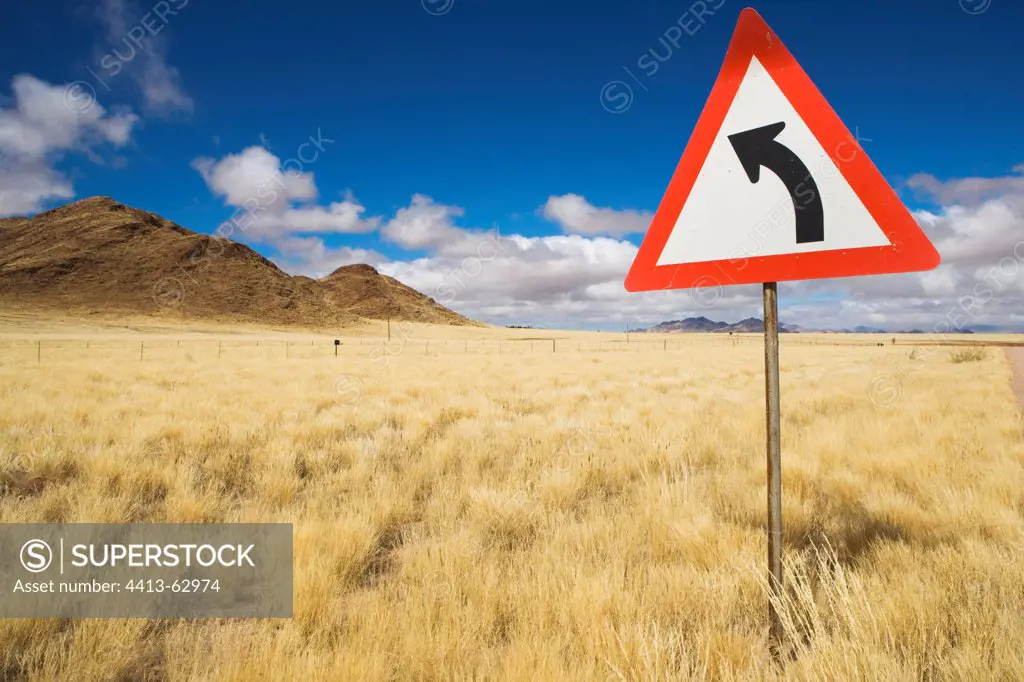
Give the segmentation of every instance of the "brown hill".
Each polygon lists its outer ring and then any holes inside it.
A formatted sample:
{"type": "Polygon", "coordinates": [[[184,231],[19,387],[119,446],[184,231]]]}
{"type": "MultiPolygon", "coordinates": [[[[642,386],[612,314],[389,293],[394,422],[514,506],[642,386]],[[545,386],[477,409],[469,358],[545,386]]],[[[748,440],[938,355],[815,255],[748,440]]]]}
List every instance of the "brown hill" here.
{"type": "Polygon", "coordinates": [[[108,197],[91,197],[27,218],[0,219],[0,305],[69,310],[145,313],[263,323],[325,327],[357,323],[361,319],[393,319],[457,325],[476,324],[392,278],[380,274],[368,265],[344,266],[322,280],[289,275],[245,245],[227,239],[193,232],[152,213],[125,206],[108,197]]]}
{"type": "Polygon", "coordinates": [[[432,322],[453,325],[468,324],[467,319],[442,306],[429,297],[388,276],[380,274],[371,266],[363,264],[342,266],[318,282],[321,287],[328,290],[328,296],[338,307],[347,310],[360,317],[371,319],[385,319],[389,314],[394,319],[417,319],[425,311],[430,311],[432,322]]]}

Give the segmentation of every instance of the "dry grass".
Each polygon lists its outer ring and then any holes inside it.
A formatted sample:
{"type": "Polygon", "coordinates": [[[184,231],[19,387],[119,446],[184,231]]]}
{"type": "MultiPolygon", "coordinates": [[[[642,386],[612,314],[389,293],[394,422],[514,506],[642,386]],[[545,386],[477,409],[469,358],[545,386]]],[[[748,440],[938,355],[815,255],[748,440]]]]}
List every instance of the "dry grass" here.
{"type": "Polygon", "coordinates": [[[407,347],[385,362],[370,356],[370,347],[346,346],[342,357],[283,357],[266,349],[226,354],[220,362],[208,351],[165,349],[140,363],[135,355],[54,354],[38,366],[34,354],[0,350],[0,521],[294,522],[295,526],[295,616],[279,621],[10,620],[0,622],[0,678],[224,680],[341,679],[751,679],[1008,680],[1024,678],[1024,424],[1008,385],[1009,369],[1001,353],[954,365],[944,352],[923,353],[903,375],[891,363],[907,364],[907,348],[783,346],[783,498],[789,593],[783,607],[792,646],[783,668],[774,669],[766,645],[762,356],[757,345],[695,343],[677,352],[444,353],[407,347]],[[871,379],[880,371],[899,377],[898,399],[886,408],[871,400],[871,379]]]}

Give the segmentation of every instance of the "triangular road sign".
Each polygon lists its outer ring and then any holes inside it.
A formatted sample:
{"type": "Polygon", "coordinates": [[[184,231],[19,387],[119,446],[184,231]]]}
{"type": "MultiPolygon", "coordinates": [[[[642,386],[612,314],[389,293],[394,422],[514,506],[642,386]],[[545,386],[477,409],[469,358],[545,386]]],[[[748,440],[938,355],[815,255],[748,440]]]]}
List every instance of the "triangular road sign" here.
{"type": "Polygon", "coordinates": [[[898,197],[784,45],[753,9],[743,10],[716,83],[626,279],[626,290],[640,291],[892,273],[933,269],[941,258],[898,197]]]}

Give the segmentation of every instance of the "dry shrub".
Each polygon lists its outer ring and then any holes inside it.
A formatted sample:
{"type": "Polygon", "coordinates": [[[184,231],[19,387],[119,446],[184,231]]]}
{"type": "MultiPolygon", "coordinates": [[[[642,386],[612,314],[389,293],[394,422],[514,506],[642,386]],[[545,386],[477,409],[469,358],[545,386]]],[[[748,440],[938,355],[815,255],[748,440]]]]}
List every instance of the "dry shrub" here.
{"type": "Polygon", "coordinates": [[[976,362],[984,360],[986,356],[985,348],[980,347],[967,348],[955,350],[950,353],[950,361],[956,364],[968,362],[976,362]]]}

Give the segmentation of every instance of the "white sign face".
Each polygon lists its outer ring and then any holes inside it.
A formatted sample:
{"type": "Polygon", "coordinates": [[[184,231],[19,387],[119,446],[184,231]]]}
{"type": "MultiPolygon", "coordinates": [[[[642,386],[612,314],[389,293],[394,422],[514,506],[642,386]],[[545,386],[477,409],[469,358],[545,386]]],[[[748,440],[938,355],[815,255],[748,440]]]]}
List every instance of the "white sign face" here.
{"type": "MultiPolygon", "coordinates": [[[[739,89],[689,195],[656,263],[660,266],[765,256],[885,246],[891,243],[837,167],[757,57],[752,57],[739,89]]],[[[841,161],[858,153],[856,145],[849,143],[845,148],[830,151],[841,161]]]]}

